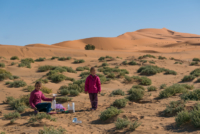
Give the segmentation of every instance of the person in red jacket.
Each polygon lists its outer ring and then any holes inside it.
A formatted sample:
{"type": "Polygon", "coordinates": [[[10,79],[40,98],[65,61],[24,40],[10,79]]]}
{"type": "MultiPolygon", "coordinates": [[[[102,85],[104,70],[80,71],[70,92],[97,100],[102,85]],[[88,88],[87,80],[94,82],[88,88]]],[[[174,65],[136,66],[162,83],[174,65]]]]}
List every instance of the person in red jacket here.
{"type": "Polygon", "coordinates": [[[55,97],[51,98],[47,98],[43,95],[42,91],[40,91],[42,84],[41,82],[36,82],[35,85],[35,90],[32,91],[30,95],[29,103],[31,107],[32,107],[35,111],[36,114],[38,110],[40,113],[41,111],[45,112],[50,113],[51,109],[52,111],[51,107],[51,103],[41,103],[41,100],[46,101],[53,101],[51,100],[55,99],[55,97]]]}
{"type": "Polygon", "coordinates": [[[92,106],[91,110],[95,110],[97,109],[98,101],[98,93],[102,92],[101,91],[101,85],[100,78],[96,75],[96,71],[94,67],[91,67],[90,71],[90,75],[86,78],[85,85],[85,92],[86,94],[89,93],[89,97],[91,102],[91,106],[92,106]]]}

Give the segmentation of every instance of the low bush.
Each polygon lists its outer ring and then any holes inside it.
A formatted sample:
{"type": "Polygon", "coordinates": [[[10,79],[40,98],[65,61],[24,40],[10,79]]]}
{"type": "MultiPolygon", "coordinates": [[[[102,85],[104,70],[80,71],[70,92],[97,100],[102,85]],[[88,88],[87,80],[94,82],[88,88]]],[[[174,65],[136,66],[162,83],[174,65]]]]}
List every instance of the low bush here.
{"type": "Polygon", "coordinates": [[[108,119],[118,115],[123,112],[121,111],[123,110],[117,109],[119,108],[113,107],[111,105],[111,107],[102,112],[101,112],[100,116],[100,120],[105,121],[108,119]]]}
{"type": "Polygon", "coordinates": [[[47,58],[41,58],[41,57],[37,59],[34,61],[41,62],[39,61],[43,61],[47,58]]]}
{"type": "Polygon", "coordinates": [[[106,93],[101,93],[101,96],[105,96],[106,93]]]}
{"type": "Polygon", "coordinates": [[[160,87],[160,89],[164,89],[168,86],[166,84],[162,84],[160,87]]]}
{"type": "Polygon", "coordinates": [[[199,80],[198,78],[196,82],[200,83],[198,82],[200,82],[200,77],[199,80]]]}
{"type": "Polygon", "coordinates": [[[50,115],[46,113],[39,113],[36,115],[31,115],[31,116],[28,122],[30,123],[41,122],[42,119],[46,119],[51,121],[55,121],[55,118],[52,118],[51,115],[50,115]]]}
{"type": "Polygon", "coordinates": [[[48,83],[50,81],[47,79],[43,79],[41,78],[35,81],[36,82],[40,82],[44,84],[48,83]]]}
{"type": "Polygon", "coordinates": [[[189,74],[195,76],[197,77],[200,76],[200,68],[198,68],[194,70],[189,74]]]}
{"type": "Polygon", "coordinates": [[[131,122],[127,119],[118,118],[116,122],[115,123],[116,128],[118,129],[122,129],[128,127],[128,126],[130,123],[131,122]]]}
{"type": "Polygon", "coordinates": [[[47,65],[43,65],[45,66],[40,66],[38,69],[39,72],[44,72],[50,70],[55,69],[55,66],[47,65]]]}
{"type": "Polygon", "coordinates": [[[175,60],[175,58],[173,57],[168,58],[171,60],[175,60]]]}
{"type": "Polygon", "coordinates": [[[4,115],[4,119],[8,120],[12,119],[16,119],[21,117],[22,116],[18,113],[20,112],[15,112],[17,111],[11,113],[5,114],[4,115]]]}
{"type": "Polygon", "coordinates": [[[4,68],[5,66],[5,64],[4,63],[0,63],[0,68],[4,68]]]}
{"type": "Polygon", "coordinates": [[[75,90],[71,90],[70,93],[70,95],[74,96],[78,96],[79,95],[79,91],[75,90]]]}
{"type": "Polygon", "coordinates": [[[9,59],[12,60],[19,60],[18,56],[13,56],[9,59]]]}
{"type": "Polygon", "coordinates": [[[78,67],[77,66],[76,71],[78,71],[90,70],[89,67],[85,66],[83,67],[78,67]]]}
{"type": "Polygon", "coordinates": [[[103,65],[101,66],[109,66],[109,63],[108,65],[106,62],[101,64],[103,65]]]}
{"type": "Polygon", "coordinates": [[[106,60],[105,59],[105,57],[101,57],[97,60],[102,61],[106,60]]]}
{"type": "Polygon", "coordinates": [[[180,126],[190,121],[190,115],[188,111],[185,110],[183,111],[178,112],[178,113],[175,119],[177,126],[180,126]]]}
{"type": "Polygon", "coordinates": [[[70,57],[59,57],[58,60],[61,61],[70,60],[72,58],[70,57]]]}
{"type": "Polygon", "coordinates": [[[149,61],[149,63],[154,64],[156,63],[153,61],[149,61]]]}
{"type": "MultiPolygon", "coordinates": [[[[195,108],[193,109],[195,110],[191,111],[190,116],[191,123],[197,128],[199,128],[200,126],[200,111],[199,106],[195,108]]],[[[185,114],[184,118],[185,116],[184,121],[187,122],[188,120],[188,114],[185,114]]]]}
{"type": "Polygon", "coordinates": [[[126,60],[121,63],[124,65],[128,65],[128,62],[126,60]]]}
{"type": "Polygon", "coordinates": [[[193,58],[193,61],[200,61],[200,59],[198,58],[193,58]]]}
{"type": "Polygon", "coordinates": [[[130,124],[130,126],[129,130],[133,131],[141,125],[141,123],[138,123],[136,120],[135,122],[130,124]]]}
{"type": "Polygon", "coordinates": [[[42,86],[41,91],[44,93],[48,93],[46,94],[52,93],[52,89],[50,89],[46,87],[42,86]]]}
{"type": "Polygon", "coordinates": [[[11,65],[12,66],[16,64],[15,62],[12,62],[11,65]]]}
{"type": "Polygon", "coordinates": [[[25,82],[22,80],[17,80],[15,81],[10,83],[9,86],[11,87],[20,88],[18,87],[23,87],[27,85],[26,82],[25,82]]]}
{"type": "Polygon", "coordinates": [[[116,77],[114,73],[111,73],[107,75],[107,78],[115,79],[115,77],[116,77]]]}
{"type": "Polygon", "coordinates": [[[13,79],[18,79],[20,77],[18,76],[13,75],[13,79]]]}
{"type": "Polygon", "coordinates": [[[31,58],[27,58],[25,59],[21,59],[21,63],[17,65],[20,67],[24,67],[31,68],[31,63],[34,63],[34,60],[31,58]]]}
{"type": "Polygon", "coordinates": [[[120,90],[122,89],[119,89],[112,91],[111,96],[116,95],[120,95],[124,96],[125,95],[124,91],[120,90]]]}
{"type": "Polygon", "coordinates": [[[130,94],[127,98],[131,101],[137,101],[142,99],[144,95],[145,91],[141,89],[133,88],[129,90],[128,93],[130,94]]]}
{"type": "Polygon", "coordinates": [[[175,115],[179,112],[185,110],[185,101],[181,101],[183,100],[179,101],[171,101],[169,105],[167,105],[165,110],[163,112],[164,115],[175,115]]]}
{"type": "Polygon", "coordinates": [[[133,77],[125,76],[125,78],[124,82],[127,83],[139,82],[139,84],[144,85],[151,85],[152,82],[150,81],[152,80],[146,77],[132,76],[133,77]]]}
{"type": "Polygon", "coordinates": [[[25,88],[22,90],[25,91],[32,92],[35,88],[36,87],[30,85],[25,88]]]}
{"type": "Polygon", "coordinates": [[[198,61],[195,61],[190,63],[191,66],[196,65],[198,65],[198,61]]]}
{"type": "Polygon", "coordinates": [[[163,68],[160,68],[157,66],[148,65],[146,66],[141,67],[136,71],[142,75],[153,75],[157,73],[160,73],[167,70],[163,68]]]}
{"type": "Polygon", "coordinates": [[[188,75],[184,76],[184,78],[182,80],[182,82],[192,81],[193,80],[197,77],[193,75],[188,75]]]}
{"type": "Polygon", "coordinates": [[[47,128],[47,127],[44,126],[43,130],[40,129],[38,133],[39,134],[65,134],[66,130],[64,128],[60,127],[56,129],[53,127],[52,126],[47,128]]]}
{"type": "Polygon", "coordinates": [[[67,80],[74,82],[75,80],[75,79],[70,77],[66,77],[66,81],[67,80]]]}
{"type": "Polygon", "coordinates": [[[158,59],[163,60],[164,59],[168,59],[165,57],[159,56],[158,59]]]}
{"type": "Polygon", "coordinates": [[[181,99],[186,100],[192,100],[196,101],[200,100],[200,96],[199,98],[200,94],[200,89],[196,89],[196,90],[185,93],[181,95],[181,99]]]}
{"type": "Polygon", "coordinates": [[[137,80],[139,80],[141,85],[151,85],[152,82],[150,81],[152,80],[146,77],[141,77],[137,80]]]}
{"type": "Polygon", "coordinates": [[[180,84],[186,88],[186,89],[190,90],[194,89],[194,85],[182,84],[180,84]]]}
{"type": "Polygon", "coordinates": [[[69,90],[67,89],[68,88],[64,89],[59,90],[58,94],[59,93],[62,95],[68,95],[69,94],[69,90]]]}
{"type": "Polygon", "coordinates": [[[90,72],[82,72],[80,75],[80,76],[82,79],[88,77],[90,74],[90,72]]]}
{"type": "Polygon", "coordinates": [[[160,98],[168,98],[168,97],[176,95],[178,93],[187,93],[188,91],[188,89],[184,86],[181,84],[175,84],[166,88],[162,91],[160,92],[159,97],[160,98]]]}
{"type": "Polygon", "coordinates": [[[131,65],[136,65],[138,64],[134,61],[132,61],[127,64],[131,65]]]}
{"type": "Polygon", "coordinates": [[[158,89],[154,86],[150,86],[146,89],[148,89],[148,91],[156,91],[158,89]]]}
{"type": "Polygon", "coordinates": [[[71,101],[72,99],[72,98],[65,96],[63,97],[57,97],[56,100],[58,102],[62,102],[60,103],[71,101]]]}
{"type": "Polygon", "coordinates": [[[85,50],[95,50],[95,46],[90,44],[89,44],[85,46],[85,50]]]}
{"type": "Polygon", "coordinates": [[[150,58],[157,58],[155,56],[148,54],[138,57],[138,59],[141,59],[149,57],[150,58]]]}
{"type": "Polygon", "coordinates": [[[74,62],[75,64],[82,63],[86,62],[82,59],[78,60],[75,60],[74,62]]]}
{"type": "Polygon", "coordinates": [[[9,85],[13,82],[8,81],[4,83],[6,84],[4,85],[9,85]]]}
{"type": "Polygon", "coordinates": [[[133,85],[132,88],[135,88],[145,90],[145,88],[143,86],[139,85],[133,85]]]}
{"type": "Polygon", "coordinates": [[[182,64],[182,62],[179,62],[177,61],[173,64],[182,64]]]}
{"type": "Polygon", "coordinates": [[[10,72],[3,69],[0,69],[0,81],[2,81],[9,78],[9,79],[13,79],[12,74],[10,72]]]}
{"type": "Polygon", "coordinates": [[[50,59],[52,60],[57,59],[60,57],[54,56],[50,59]]]}
{"type": "Polygon", "coordinates": [[[112,105],[116,107],[121,108],[125,107],[128,101],[127,99],[118,99],[114,101],[112,105]]]}
{"type": "Polygon", "coordinates": [[[177,72],[172,70],[168,70],[168,68],[165,72],[165,74],[168,74],[177,75],[177,72]]]}
{"type": "Polygon", "coordinates": [[[49,78],[53,81],[51,82],[57,83],[62,81],[66,79],[66,76],[62,74],[55,74],[48,77],[49,78]]]}

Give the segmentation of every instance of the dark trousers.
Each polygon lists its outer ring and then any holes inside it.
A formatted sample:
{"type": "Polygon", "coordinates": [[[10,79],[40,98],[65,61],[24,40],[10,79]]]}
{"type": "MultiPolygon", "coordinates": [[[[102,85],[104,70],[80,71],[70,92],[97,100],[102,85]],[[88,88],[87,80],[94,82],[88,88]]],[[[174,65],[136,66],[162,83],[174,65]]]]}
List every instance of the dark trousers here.
{"type": "Polygon", "coordinates": [[[98,97],[97,93],[89,93],[89,97],[91,102],[91,105],[93,109],[97,109],[98,101],[98,97]]]}
{"type": "Polygon", "coordinates": [[[40,112],[45,112],[49,113],[52,109],[51,108],[51,103],[38,103],[36,106],[37,110],[40,112]]]}

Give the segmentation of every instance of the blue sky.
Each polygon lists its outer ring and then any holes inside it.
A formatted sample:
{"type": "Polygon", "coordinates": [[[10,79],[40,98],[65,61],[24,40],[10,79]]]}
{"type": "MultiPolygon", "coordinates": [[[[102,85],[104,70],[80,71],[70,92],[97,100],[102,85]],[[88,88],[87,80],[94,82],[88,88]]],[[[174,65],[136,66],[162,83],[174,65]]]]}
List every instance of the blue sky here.
{"type": "Polygon", "coordinates": [[[68,40],[72,40],[93,37],[115,37],[126,32],[129,32],[145,28],[161,28],[165,27],[172,30],[180,32],[199,34],[200,36],[200,0],[0,0],[0,44],[17,45],[23,46],[29,44],[37,43],[52,44],[68,40]]]}

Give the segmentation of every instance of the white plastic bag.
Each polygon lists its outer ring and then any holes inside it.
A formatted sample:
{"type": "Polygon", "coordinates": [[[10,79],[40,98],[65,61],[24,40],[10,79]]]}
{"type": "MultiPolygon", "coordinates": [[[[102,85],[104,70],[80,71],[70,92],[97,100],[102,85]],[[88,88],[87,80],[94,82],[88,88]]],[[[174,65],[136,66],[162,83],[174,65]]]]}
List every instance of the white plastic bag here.
{"type": "Polygon", "coordinates": [[[75,103],[73,102],[71,107],[69,104],[68,102],[68,111],[71,112],[75,113],[75,103]]]}
{"type": "MultiPolygon", "coordinates": [[[[56,99],[52,100],[52,109],[55,110],[56,110],[56,99]]],[[[57,94],[53,94],[53,97],[57,96],[55,95],[57,94]]]]}

